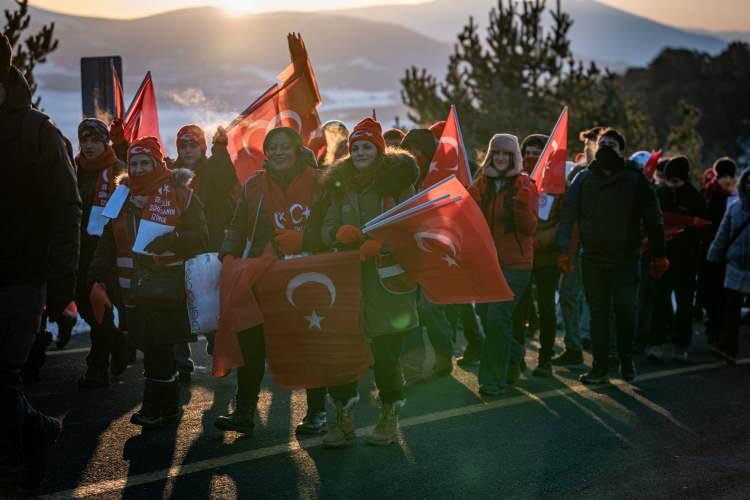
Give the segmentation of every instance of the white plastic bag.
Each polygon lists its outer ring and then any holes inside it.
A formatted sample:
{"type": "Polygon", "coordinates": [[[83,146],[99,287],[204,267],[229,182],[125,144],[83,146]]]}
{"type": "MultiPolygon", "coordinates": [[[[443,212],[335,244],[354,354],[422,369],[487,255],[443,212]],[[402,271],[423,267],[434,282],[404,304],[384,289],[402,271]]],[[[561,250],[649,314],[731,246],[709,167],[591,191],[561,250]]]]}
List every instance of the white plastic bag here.
{"type": "Polygon", "coordinates": [[[206,334],[215,331],[218,327],[220,307],[220,295],[219,282],[221,266],[217,253],[205,253],[188,260],[185,264],[185,278],[188,313],[192,335],[206,334]]]}

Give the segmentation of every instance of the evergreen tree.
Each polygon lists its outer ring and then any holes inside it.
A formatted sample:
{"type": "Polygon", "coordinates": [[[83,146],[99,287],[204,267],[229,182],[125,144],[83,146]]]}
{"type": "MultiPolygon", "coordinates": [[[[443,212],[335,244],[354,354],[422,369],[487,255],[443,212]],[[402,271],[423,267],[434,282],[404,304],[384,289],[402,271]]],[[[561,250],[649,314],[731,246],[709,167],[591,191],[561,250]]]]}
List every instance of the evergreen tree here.
{"type": "Polygon", "coordinates": [[[682,122],[675,126],[671,127],[667,138],[666,147],[666,153],[669,155],[683,155],[689,158],[692,169],[691,175],[696,180],[701,180],[704,168],[702,162],[702,158],[703,140],[698,130],[701,119],[701,112],[695,107],[689,104],[685,101],[681,101],[679,105],[682,118],[682,122]]]}
{"type": "MultiPolygon", "coordinates": [[[[13,63],[24,75],[31,88],[33,96],[36,92],[38,86],[34,78],[33,73],[37,65],[46,62],[48,55],[56,50],[58,46],[58,41],[54,36],[54,22],[42,27],[38,32],[27,37],[21,42],[22,35],[29,27],[31,18],[28,8],[28,0],[15,0],[16,6],[15,10],[4,9],[6,21],[3,32],[9,38],[12,48],[14,46],[13,63]]],[[[35,107],[39,107],[41,98],[37,98],[34,103],[35,107]]]]}

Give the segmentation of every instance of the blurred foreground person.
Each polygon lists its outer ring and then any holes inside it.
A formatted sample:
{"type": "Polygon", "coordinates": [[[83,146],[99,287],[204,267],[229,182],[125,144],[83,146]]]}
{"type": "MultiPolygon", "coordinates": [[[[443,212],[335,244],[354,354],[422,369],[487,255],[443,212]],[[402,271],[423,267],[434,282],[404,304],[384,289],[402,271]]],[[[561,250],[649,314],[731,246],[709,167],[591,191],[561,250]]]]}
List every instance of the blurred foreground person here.
{"type": "Polygon", "coordinates": [[[30,88],[19,70],[12,66],[12,50],[8,39],[0,34],[0,146],[3,156],[3,181],[0,185],[0,197],[3,213],[12,215],[13,223],[7,225],[0,251],[0,457],[0,497],[26,494],[36,488],[43,478],[49,450],[61,431],[61,421],[43,414],[32,407],[19,388],[19,372],[24,365],[38,331],[45,306],[51,319],[56,321],[75,297],[81,206],[70,150],[64,137],[46,115],[32,109],[30,88]]]}

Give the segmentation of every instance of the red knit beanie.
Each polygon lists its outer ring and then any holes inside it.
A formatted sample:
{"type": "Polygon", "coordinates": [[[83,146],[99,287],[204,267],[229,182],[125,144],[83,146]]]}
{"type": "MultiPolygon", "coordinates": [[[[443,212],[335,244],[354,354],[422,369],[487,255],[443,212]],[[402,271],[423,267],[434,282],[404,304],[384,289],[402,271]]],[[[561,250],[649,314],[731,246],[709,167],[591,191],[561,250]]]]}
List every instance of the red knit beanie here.
{"type": "Polygon", "coordinates": [[[356,142],[363,141],[368,141],[374,144],[380,152],[385,152],[385,141],[382,132],[381,124],[377,121],[368,117],[357,124],[354,128],[349,138],[349,151],[351,152],[352,147],[356,142]]]}
{"type": "Polygon", "coordinates": [[[156,137],[148,136],[139,139],[132,144],[130,146],[128,150],[128,161],[132,156],[139,155],[146,155],[154,159],[157,164],[162,164],[164,160],[159,141],[156,137]]]}
{"type": "Polygon", "coordinates": [[[199,144],[204,153],[207,149],[207,145],[204,130],[199,126],[195,124],[188,124],[179,129],[176,139],[177,147],[179,148],[181,142],[186,141],[191,141],[199,143],[199,144]]]}

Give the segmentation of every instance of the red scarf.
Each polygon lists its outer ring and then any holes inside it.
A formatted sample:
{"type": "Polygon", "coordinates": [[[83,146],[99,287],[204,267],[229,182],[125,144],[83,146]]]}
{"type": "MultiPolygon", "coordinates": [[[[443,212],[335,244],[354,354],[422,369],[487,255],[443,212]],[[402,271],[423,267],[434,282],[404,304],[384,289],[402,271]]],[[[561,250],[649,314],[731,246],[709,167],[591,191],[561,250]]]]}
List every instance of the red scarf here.
{"type": "Polygon", "coordinates": [[[263,187],[264,203],[266,212],[271,219],[275,228],[284,229],[302,230],[310,217],[311,210],[310,205],[312,201],[313,193],[317,178],[317,172],[311,168],[305,168],[299,175],[294,178],[285,190],[266,173],[263,180],[263,187]]]}
{"type": "Polygon", "coordinates": [[[154,170],[144,175],[136,176],[129,175],[128,180],[128,185],[133,195],[139,196],[152,195],[158,189],[163,186],[165,182],[169,179],[173,172],[163,164],[162,164],[154,170]]]}
{"type": "Polygon", "coordinates": [[[118,160],[114,150],[111,146],[108,146],[102,154],[100,154],[97,158],[89,160],[82,153],[76,156],[75,160],[78,167],[88,172],[97,172],[101,171],[115,163],[118,160]]]}
{"type": "Polygon", "coordinates": [[[157,189],[144,206],[141,219],[172,227],[176,227],[182,213],[183,207],[178,206],[177,189],[169,183],[165,183],[157,189]]]}

